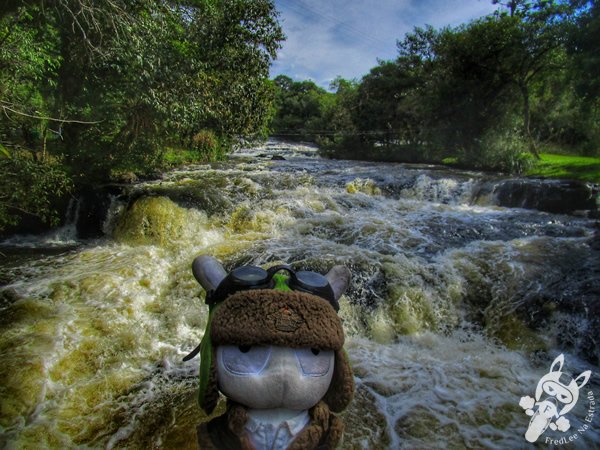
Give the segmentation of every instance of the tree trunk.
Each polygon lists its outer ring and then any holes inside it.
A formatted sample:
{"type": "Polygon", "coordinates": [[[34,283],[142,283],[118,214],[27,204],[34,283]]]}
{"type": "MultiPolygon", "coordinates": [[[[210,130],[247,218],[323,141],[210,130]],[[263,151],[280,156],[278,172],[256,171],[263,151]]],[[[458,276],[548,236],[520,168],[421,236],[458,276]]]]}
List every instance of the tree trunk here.
{"type": "Polygon", "coordinates": [[[523,100],[523,120],[524,130],[529,146],[529,150],[537,160],[541,159],[533,137],[531,133],[530,124],[530,108],[529,93],[528,88],[525,82],[520,82],[519,85],[521,92],[523,100]]]}

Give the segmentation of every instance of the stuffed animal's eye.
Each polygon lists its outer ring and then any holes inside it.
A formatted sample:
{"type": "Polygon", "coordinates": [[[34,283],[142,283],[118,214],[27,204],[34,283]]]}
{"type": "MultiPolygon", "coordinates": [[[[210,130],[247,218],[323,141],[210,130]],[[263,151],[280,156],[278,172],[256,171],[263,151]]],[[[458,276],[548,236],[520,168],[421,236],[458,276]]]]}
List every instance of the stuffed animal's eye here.
{"type": "Polygon", "coordinates": [[[252,375],[259,374],[266,366],[269,360],[271,353],[271,347],[261,346],[239,346],[227,345],[218,347],[218,355],[220,364],[228,371],[237,375],[252,375]]]}
{"type": "Polygon", "coordinates": [[[334,352],[333,350],[321,350],[314,348],[303,348],[301,349],[296,349],[295,353],[301,369],[304,375],[307,376],[319,377],[327,374],[333,366],[334,352]]]}

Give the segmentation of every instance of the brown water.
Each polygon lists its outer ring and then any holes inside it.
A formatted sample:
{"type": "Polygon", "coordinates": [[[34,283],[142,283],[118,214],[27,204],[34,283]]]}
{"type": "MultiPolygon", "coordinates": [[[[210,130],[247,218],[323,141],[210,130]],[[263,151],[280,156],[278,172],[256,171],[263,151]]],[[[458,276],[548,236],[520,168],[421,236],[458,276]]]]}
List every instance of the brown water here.
{"type": "MultiPolygon", "coordinates": [[[[227,163],[194,167],[166,174],[162,180],[133,186],[130,196],[139,199],[126,209],[127,197],[115,198],[105,225],[107,237],[94,241],[78,242],[71,227],[45,237],[18,237],[4,244],[4,263],[1,269],[0,365],[0,443],[6,448],[195,448],[195,425],[204,419],[196,404],[198,359],[184,363],[180,359],[201,340],[206,318],[202,291],[191,275],[190,263],[197,254],[208,253],[220,258],[228,269],[243,263],[265,264],[280,261],[323,272],[336,263],[348,265],[355,276],[341,308],[358,389],[356,399],[343,417],[348,427],[343,448],[534,448],[523,438],[530,419],[519,405],[520,397],[533,394],[538,381],[559,353],[565,353],[565,368],[576,375],[587,369],[594,373],[575,409],[568,414],[573,429],[565,433],[548,430],[535,446],[546,449],[543,439],[573,435],[584,425],[589,406],[588,391],[600,398],[598,367],[593,360],[598,325],[576,305],[566,308],[567,301],[597,302],[593,289],[585,290],[586,277],[597,276],[598,248],[593,245],[596,224],[588,219],[494,206],[493,196],[475,199],[475,189],[485,176],[474,172],[449,172],[430,167],[320,160],[312,148],[271,143],[264,147],[245,150],[227,163]],[[272,161],[257,154],[283,154],[287,161],[272,161]]],[[[570,448],[600,448],[600,419],[595,417],[570,448]]]]}

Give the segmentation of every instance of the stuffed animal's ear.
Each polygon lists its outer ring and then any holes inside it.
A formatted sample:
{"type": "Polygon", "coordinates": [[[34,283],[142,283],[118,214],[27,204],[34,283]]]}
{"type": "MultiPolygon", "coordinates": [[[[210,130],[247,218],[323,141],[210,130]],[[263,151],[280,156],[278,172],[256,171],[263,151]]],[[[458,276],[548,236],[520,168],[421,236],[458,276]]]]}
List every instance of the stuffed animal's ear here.
{"type": "Polygon", "coordinates": [[[350,403],[354,395],[354,379],[352,370],[346,352],[342,349],[335,352],[334,372],[332,380],[329,388],[323,399],[332,411],[337,413],[343,411],[350,403]]]}
{"type": "Polygon", "coordinates": [[[347,288],[350,282],[351,278],[351,273],[349,269],[344,266],[340,265],[335,265],[325,276],[333,290],[336,302],[340,298],[347,288]]]}
{"type": "Polygon", "coordinates": [[[202,255],[195,258],[192,264],[192,271],[196,279],[207,292],[216,289],[220,283],[227,275],[227,273],[218,260],[211,256],[206,255],[202,255]]]}

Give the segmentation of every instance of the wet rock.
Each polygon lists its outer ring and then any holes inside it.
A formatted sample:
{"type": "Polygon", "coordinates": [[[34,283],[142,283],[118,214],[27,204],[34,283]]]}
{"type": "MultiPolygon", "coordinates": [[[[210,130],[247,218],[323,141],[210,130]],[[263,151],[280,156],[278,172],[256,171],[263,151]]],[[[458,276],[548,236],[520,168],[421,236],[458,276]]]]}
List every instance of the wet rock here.
{"type": "Polygon", "coordinates": [[[572,213],[576,211],[596,211],[597,207],[595,198],[598,193],[598,186],[580,181],[558,180],[524,179],[511,179],[502,181],[494,186],[493,190],[496,204],[500,206],[533,209],[554,213],[572,213]]]}
{"type": "MultiPolygon", "coordinates": [[[[590,244],[591,251],[588,257],[574,266],[571,271],[564,274],[563,281],[566,285],[568,279],[568,288],[559,296],[555,296],[553,314],[548,316],[548,323],[554,326],[557,331],[557,343],[564,348],[571,348],[584,359],[596,365],[600,363],[600,253],[594,247],[600,246],[600,232],[595,237],[590,244]]],[[[556,286],[549,285],[549,290],[556,286]]]]}
{"type": "Polygon", "coordinates": [[[118,195],[123,191],[117,186],[113,186],[109,185],[100,187],[87,187],[81,190],[77,197],[78,204],[78,215],[76,219],[77,235],[79,238],[84,239],[99,237],[103,235],[102,227],[111,203],[111,195],[118,195]]]}
{"type": "Polygon", "coordinates": [[[22,298],[15,289],[11,288],[8,288],[0,290],[0,308],[8,307],[17,301],[22,298]]]}
{"type": "Polygon", "coordinates": [[[126,172],[124,172],[116,174],[113,178],[113,179],[115,183],[132,184],[137,182],[138,180],[138,176],[134,173],[130,171],[126,172]]]}
{"type": "Polygon", "coordinates": [[[521,298],[521,306],[515,312],[524,322],[530,330],[534,330],[540,336],[551,337],[559,348],[572,351],[592,364],[600,364],[600,343],[598,337],[600,333],[600,254],[598,250],[600,243],[600,232],[589,241],[588,250],[578,254],[564,255],[564,261],[556,271],[547,271],[538,278],[541,288],[524,292],[521,298]]]}
{"type": "Polygon", "coordinates": [[[11,213],[15,213],[18,217],[18,221],[16,225],[8,225],[0,233],[0,238],[5,238],[15,234],[28,235],[36,235],[46,233],[55,227],[62,226],[67,212],[70,198],[69,194],[66,194],[61,197],[52,200],[52,208],[56,211],[59,221],[53,226],[49,222],[43,221],[40,217],[27,213],[16,211],[11,211],[11,213]]]}
{"type": "Polygon", "coordinates": [[[271,158],[271,160],[276,161],[285,161],[286,159],[286,158],[280,155],[273,155],[271,158]]]}
{"type": "Polygon", "coordinates": [[[515,246],[506,247],[503,243],[492,243],[463,255],[459,251],[452,263],[464,279],[464,295],[460,296],[460,302],[464,307],[466,320],[483,329],[488,336],[496,339],[510,349],[519,350],[529,353],[554,348],[572,352],[592,363],[598,364],[600,353],[597,337],[600,333],[600,268],[599,235],[574,245],[545,238],[521,241],[515,241],[515,246]],[[518,252],[509,251],[512,248],[518,248],[518,252]]]}
{"type": "Polygon", "coordinates": [[[373,196],[374,195],[381,195],[382,193],[381,189],[376,185],[375,181],[369,179],[365,179],[357,178],[352,181],[346,184],[346,191],[351,194],[357,193],[358,192],[373,196]]]}
{"type": "Polygon", "coordinates": [[[440,420],[435,413],[431,411],[425,406],[416,406],[404,417],[397,421],[394,427],[397,434],[402,440],[412,442],[410,448],[460,448],[464,446],[457,423],[449,421],[445,423],[440,420]]]}
{"type": "Polygon", "coordinates": [[[114,236],[117,241],[132,244],[150,244],[163,245],[168,243],[172,240],[181,237],[187,218],[186,210],[178,206],[167,197],[141,197],[133,203],[120,219],[115,230],[114,236]]]}

